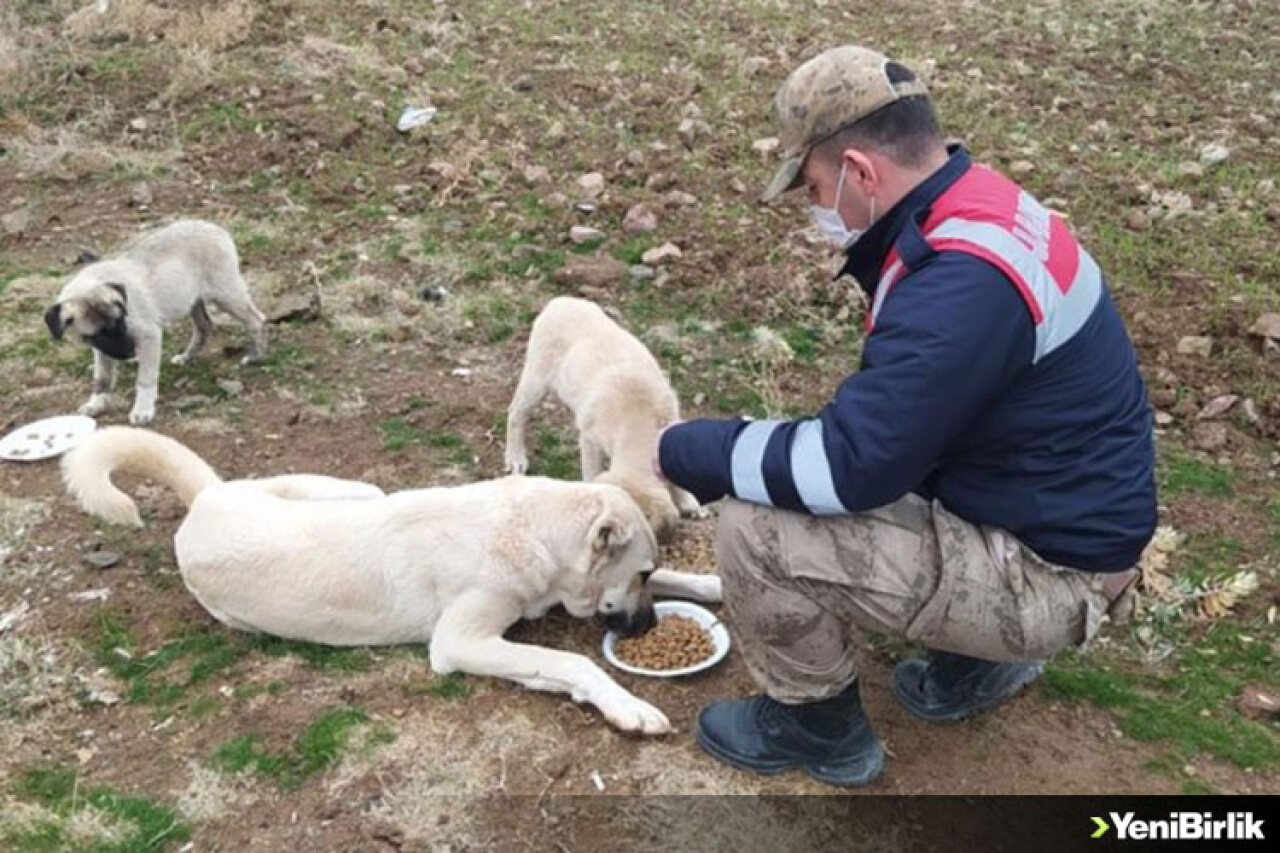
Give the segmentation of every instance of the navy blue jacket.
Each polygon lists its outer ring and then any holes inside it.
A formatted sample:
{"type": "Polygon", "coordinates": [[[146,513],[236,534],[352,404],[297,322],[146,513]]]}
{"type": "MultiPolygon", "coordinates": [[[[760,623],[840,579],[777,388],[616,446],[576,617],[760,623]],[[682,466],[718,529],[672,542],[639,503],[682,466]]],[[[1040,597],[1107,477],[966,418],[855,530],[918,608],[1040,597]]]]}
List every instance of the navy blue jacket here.
{"type": "Polygon", "coordinates": [[[921,252],[920,224],[931,203],[971,167],[964,149],[954,149],[947,163],[904,198],[850,249],[845,267],[872,296],[889,249],[914,259],[907,274],[896,283],[865,343],[860,370],[847,378],[817,416],[778,424],[776,429],[749,429],[749,420],[692,420],[667,429],[659,446],[659,463],[665,476],[706,504],[729,495],[800,512],[835,514],[866,511],[915,492],[970,522],[1003,528],[1052,563],[1089,571],[1116,571],[1133,567],[1155,530],[1156,502],[1151,416],[1134,349],[1107,291],[1080,330],[1061,347],[1033,364],[1035,329],[1029,309],[1008,277],[987,261],[959,251],[921,252]],[[754,471],[735,468],[735,456],[757,459],[754,471]],[[808,493],[802,498],[797,485],[802,468],[808,493]],[[817,442],[826,455],[804,452],[817,442]]]}

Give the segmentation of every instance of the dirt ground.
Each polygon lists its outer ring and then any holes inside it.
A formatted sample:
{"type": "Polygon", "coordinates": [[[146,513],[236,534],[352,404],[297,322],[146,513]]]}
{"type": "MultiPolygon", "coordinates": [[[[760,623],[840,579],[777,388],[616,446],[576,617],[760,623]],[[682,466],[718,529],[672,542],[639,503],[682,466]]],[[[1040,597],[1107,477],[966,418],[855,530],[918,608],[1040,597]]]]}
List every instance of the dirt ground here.
{"type": "MultiPolygon", "coordinates": [[[[295,308],[304,316],[274,324],[268,363],[241,370],[242,330],[224,316],[202,362],[163,369],[157,429],[189,444],[227,478],[307,471],[368,480],[388,489],[467,482],[501,474],[501,430],[530,318],[550,295],[573,292],[605,303],[659,355],[690,415],[811,413],[858,361],[864,305],[794,203],[763,209],[753,199],[771,172],[769,97],[790,68],[814,51],[843,40],[879,45],[920,70],[934,90],[947,131],[1065,214],[1104,267],[1138,347],[1160,425],[1162,521],[1187,537],[1171,563],[1185,609],[1109,635],[1098,651],[989,717],[946,728],[918,723],[891,700],[887,676],[907,647],[870,637],[861,663],[869,712],[891,755],[875,794],[1276,792],[1280,736],[1275,721],[1244,719],[1235,708],[1244,681],[1277,688],[1279,345],[1264,323],[1280,309],[1275,127],[1280,120],[1280,25],[1268,0],[1178,5],[1132,0],[840,3],[817,0],[694,3],[453,2],[9,0],[0,18],[0,431],[77,408],[90,391],[85,350],[49,341],[40,318],[83,249],[105,253],[145,227],[193,215],[224,223],[236,237],[252,289],[268,314],[295,308]],[[1170,708],[1206,722],[1202,740],[1137,722],[1133,709],[1167,697],[1170,708]],[[1220,659],[1222,694],[1199,694],[1199,655],[1222,655],[1227,634],[1241,658],[1220,659]],[[1245,571],[1258,581],[1210,619],[1196,607],[1245,571]],[[404,134],[394,128],[403,105],[438,107],[436,120],[404,134]],[[656,230],[626,234],[622,221],[636,203],[656,214],[656,230]],[[670,241],[681,256],[638,271],[644,252],[670,241]],[[604,232],[581,246],[567,238],[575,224],[604,232]],[[1124,702],[1099,687],[1125,678],[1124,702]]],[[[689,728],[703,703],[753,689],[737,655],[705,676],[663,682],[616,674],[620,683],[667,712],[678,733],[649,741],[615,733],[591,709],[481,678],[433,678],[422,649],[328,651],[253,641],[218,626],[182,589],[170,547],[182,506],[158,487],[130,482],[149,524],[138,534],[97,524],[71,506],[52,463],[0,466],[0,838],[15,849],[230,850],[625,849],[698,815],[700,846],[714,846],[717,830],[750,834],[756,850],[778,846],[776,812],[679,794],[836,794],[798,774],[756,779],[718,766],[693,745],[689,728]],[[32,769],[55,767],[77,780],[70,798],[36,790],[32,769]],[[119,797],[151,803],[158,832],[131,831],[150,824],[119,797]],[[95,549],[119,553],[119,564],[100,570],[83,561],[95,549]],[[324,746],[333,710],[354,721],[324,746]],[[591,798],[628,795],[606,819],[591,798]],[[116,791],[116,800],[79,799],[89,789],[116,791]]],[[[549,405],[536,415],[535,470],[575,477],[576,453],[566,414],[549,405]]],[[[599,627],[555,614],[512,635],[601,659],[599,627]]],[[[712,520],[686,523],[668,563],[712,572],[712,520]]],[[[889,822],[859,838],[867,850],[913,847],[910,822],[889,822]]],[[[133,385],[126,370],[105,423],[124,422],[133,385]]],[[[172,330],[165,353],[185,345],[186,329],[172,330]]]]}

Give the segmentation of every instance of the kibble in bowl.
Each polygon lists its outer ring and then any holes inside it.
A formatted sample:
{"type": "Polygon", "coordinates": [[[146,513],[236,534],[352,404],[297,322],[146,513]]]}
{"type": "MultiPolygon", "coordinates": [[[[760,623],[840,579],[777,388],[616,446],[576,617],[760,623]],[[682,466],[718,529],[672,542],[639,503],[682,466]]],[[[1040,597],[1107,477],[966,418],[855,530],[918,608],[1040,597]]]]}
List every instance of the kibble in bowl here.
{"type": "Polygon", "coordinates": [[[628,672],[655,677],[676,677],[706,670],[723,660],[729,648],[729,632],[714,614],[698,605],[681,600],[655,603],[656,626],[644,635],[633,638],[624,638],[612,632],[605,635],[603,652],[610,664],[628,672]]]}

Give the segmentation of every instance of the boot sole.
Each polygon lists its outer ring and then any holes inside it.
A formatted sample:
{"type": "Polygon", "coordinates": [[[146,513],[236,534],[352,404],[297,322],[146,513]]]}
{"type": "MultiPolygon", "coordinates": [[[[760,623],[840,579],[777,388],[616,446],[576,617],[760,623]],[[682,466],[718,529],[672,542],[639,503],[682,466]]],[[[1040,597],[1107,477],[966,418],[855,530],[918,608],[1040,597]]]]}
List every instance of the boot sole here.
{"type": "Polygon", "coordinates": [[[1044,673],[1041,667],[1003,694],[984,704],[957,712],[941,713],[933,713],[922,711],[900,692],[896,680],[893,684],[893,693],[899,704],[915,717],[930,723],[959,723],[986,712],[1016,697],[1044,673]]]}
{"type": "Polygon", "coordinates": [[[773,776],[792,770],[804,770],[811,778],[828,785],[843,787],[862,787],[877,779],[883,772],[883,751],[881,751],[878,765],[870,775],[853,780],[824,774],[815,766],[798,761],[786,760],[767,762],[760,762],[745,760],[738,756],[728,753],[698,731],[695,739],[699,747],[714,758],[736,769],[761,775],[773,776]]]}

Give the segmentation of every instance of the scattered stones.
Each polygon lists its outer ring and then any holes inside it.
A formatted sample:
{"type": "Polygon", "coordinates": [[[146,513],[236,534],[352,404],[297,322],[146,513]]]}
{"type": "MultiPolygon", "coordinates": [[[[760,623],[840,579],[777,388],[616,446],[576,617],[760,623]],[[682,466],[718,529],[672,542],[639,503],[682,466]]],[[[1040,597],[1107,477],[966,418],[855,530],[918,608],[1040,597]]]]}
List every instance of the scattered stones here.
{"type": "Polygon", "coordinates": [[[149,128],[149,123],[147,119],[143,117],[139,117],[130,121],[129,126],[130,130],[136,132],[144,132],[149,128]]]}
{"type": "Polygon", "coordinates": [[[169,406],[177,412],[184,412],[196,409],[205,406],[211,402],[211,398],[205,395],[186,395],[173,401],[169,406]]]}
{"type": "Polygon", "coordinates": [[[426,302],[437,303],[441,303],[450,295],[447,289],[438,285],[428,285],[419,292],[419,298],[426,302]]]}
{"type": "Polygon", "coordinates": [[[1174,416],[1164,411],[1156,411],[1154,415],[1155,424],[1162,427],[1171,425],[1174,421],[1174,416]]]}
{"type": "Polygon", "coordinates": [[[579,286],[604,287],[625,282],[629,274],[628,265],[616,259],[606,256],[594,256],[570,255],[563,267],[556,271],[553,277],[556,282],[564,285],[579,286]]]}
{"type": "Polygon", "coordinates": [[[1239,399],[1238,395],[1230,394],[1225,394],[1213,398],[1200,412],[1196,417],[1200,420],[1208,420],[1220,417],[1232,408],[1239,399]]]}
{"type": "Polygon", "coordinates": [[[1200,154],[1200,162],[1207,166],[1212,166],[1220,164],[1226,161],[1230,155],[1229,149],[1225,146],[1219,143],[1209,143],[1202,148],[1200,154]]]}
{"type": "Polygon", "coordinates": [[[1206,358],[1211,355],[1213,343],[1212,338],[1205,336],[1185,336],[1177,343],[1177,353],[1183,355],[1191,355],[1206,358]]]}
{"type": "Polygon", "coordinates": [[[577,188],[588,198],[595,198],[603,193],[605,186],[605,180],[603,175],[599,172],[593,172],[582,175],[577,181],[577,188]]]}
{"type": "Polygon", "coordinates": [[[121,555],[116,552],[105,550],[95,550],[84,553],[82,560],[88,565],[99,570],[105,570],[116,566],[121,560],[121,555]]]}
{"type": "Polygon", "coordinates": [[[1271,340],[1280,340],[1280,313],[1269,313],[1260,316],[1258,320],[1250,327],[1249,332],[1255,336],[1271,340]]]}
{"type": "Polygon", "coordinates": [[[1240,698],[1239,706],[1242,714],[1251,718],[1273,718],[1280,717],[1280,693],[1275,688],[1254,684],[1245,687],[1240,698]]]}
{"type": "Polygon", "coordinates": [[[130,206],[141,209],[149,207],[153,201],[153,194],[148,184],[144,182],[138,182],[131,188],[130,201],[130,206]]]}
{"type": "Polygon", "coordinates": [[[658,225],[658,219],[656,213],[645,204],[641,203],[632,206],[627,212],[623,221],[623,231],[630,235],[650,232],[656,229],[658,225]]]}
{"type": "Polygon", "coordinates": [[[26,233],[31,227],[32,217],[30,211],[26,209],[19,209],[6,214],[0,217],[0,227],[7,236],[20,236],[26,233]]]}
{"type": "Polygon", "coordinates": [[[1177,389],[1169,387],[1159,387],[1150,389],[1148,396],[1150,402],[1153,407],[1160,409],[1168,408],[1176,404],[1178,399],[1177,389]]]}
{"type": "Polygon", "coordinates": [[[647,266],[660,266],[670,261],[682,257],[682,252],[679,247],[672,243],[668,242],[658,247],[650,249],[643,254],[642,259],[643,264],[647,266]]]}
{"type": "Polygon", "coordinates": [[[536,165],[532,165],[525,168],[523,172],[523,177],[526,183],[531,186],[535,186],[547,182],[550,176],[549,171],[546,167],[536,165]]]}
{"type": "Polygon", "coordinates": [[[739,194],[746,194],[749,190],[745,183],[739,178],[735,176],[729,180],[729,188],[739,194]]]}
{"type": "Polygon", "coordinates": [[[237,380],[219,380],[217,384],[222,391],[229,397],[238,397],[244,392],[244,383],[237,380]]]}
{"type": "Polygon", "coordinates": [[[596,204],[589,202],[577,202],[574,206],[575,212],[585,216],[589,216],[595,213],[598,209],[596,204]]]}
{"type": "Polygon", "coordinates": [[[1254,426],[1260,426],[1262,421],[1255,402],[1251,397],[1244,400],[1241,408],[1246,419],[1254,426]]]}
{"type": "Polygon", "coordinates": [[[1212,421],[1205,421],[1194,425],[1191,436],[1194,443],[1199,449],[1206,451],[1213,451],[1221,449],[1228,443],[1228,433],[1226,425],[1220,422],[1212,421]]]}
{"type": "Polygon", "coordinates": [[[742,76],[749,78],[753,77],[769,67],[771,62],[768,58],[759,56],[745,58],[740,64],[739,70],[742,76]]]}
{"type": "Polygon", "coordinates": [[[776,151],[780,146],[780,140],[776,137],[768,137],[755,140],[752,145],[753,150],[763,155],[769,155],[776,151]]]}
{"type": "Polygon", "coordinates": [[[668,173],[658,172],[647,177],[644,185],[646,190],[657,192],[661,192],[672,188],[676,182],[676,178],[668,173]]]}
{"type": "Polygon", "coordinates": [[[601,230],[591,227],[575,225],[571,227],[569,234],[569,238],[571,242],[577,245],[581,245],[600,241],[604,240],[606,235],[601,230]]]}
{"type": "Polygon", "coordinates": [[[1030,161],[1024,160],[1020,160],[1012,163],[1010,167],[1010,171],[1013,175],[1020,176],[1024,176],[1029,174],[1035,170],[1035,165],[1030,161]]]}
{"type": "Polygon", "coordinates": [[[645,156],[643,151],[639,149],[631,149],[626,156],[626,162],[632,166],[642,166],[645,162],[645,156]]]}
{"type": "Polygon", "coordinates": [[[1134,231],[1145,231],[1150,227],[1151,221],[1146,211],[1136,209],[1130,211],[1126,217],[1125,224],[1128,229],[1134,231]]]}
{"type": "Polygon", "coordinates": [[[663,202],[668,205],[673,206],[691,206],[698,204],[698,199],[691,194],[680,190],[671,190],[663,195],[663,202]]]}
{"type": "Polygon", "coordinates": [[[643,264],[638,264],[630,267],[629,273],[632,280],[637,281],[648,281],[656,278],[656,270],[651,266],[643,264]]]}
{"type": "Polygon", "coordinates": [[[534,84],[532,79],[527,76],[521,76],[512,83],[512,89],[517,92],[527,93],[534,89],[534,84]]]}
{"type": "Polygon", "coordinates": [[[312,290],[307,292],[292,292],[279,297],[274,303],[268,305],[268,309],[265,313],[268,322],[274,324],[295,321],[308,322],[319,318],[321,314],[321,299],[318,290],[312,290]]]}
{"type": "Polygon", "coordinates": [[[1179,164],[1178,169],[1178,175],[1185,177],[1202,177],[1205,173],[1205,168],[1201,163],[1188,161],[1179,164]]]}

